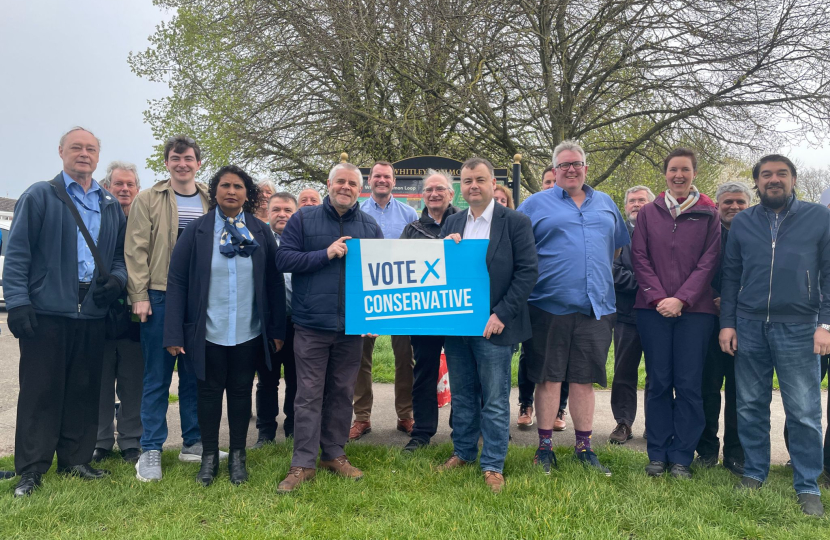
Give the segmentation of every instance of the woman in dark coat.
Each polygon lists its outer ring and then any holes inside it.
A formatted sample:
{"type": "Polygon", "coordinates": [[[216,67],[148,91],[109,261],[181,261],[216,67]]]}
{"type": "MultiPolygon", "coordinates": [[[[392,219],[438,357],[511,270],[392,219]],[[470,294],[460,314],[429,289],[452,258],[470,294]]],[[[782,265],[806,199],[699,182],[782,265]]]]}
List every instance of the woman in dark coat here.
{"type": "Polygon", "coordinates": [[[210,485],[218,474],[219,460],[218,437],[222,411],[223,393],[227,393],[227,408],[230,437],[229,473],[232,484],[240,484],[248,479],[245,449],[252,402],[251,398],[255,369],[263,354],[270,370],[270,352],[281,349],[285,333],[285,293],[283,275],[275,268],[276,242],[267,225],[254,216],[258,201],[258,191],[251,177],[237,166],[223,166],[209,182],[210,209],[207,214],[189,224],[176,244],[171,259],[168,278],[164,345],[173,356],[186,352],[185,361],[191,362],[198,383],[198,420],[202,435],[203,453],[197,480],[205,486],[210,485]]]}
{"type": "Polygon", "coordinates": [[[693,185],[697,165],[694,151],[678,147],[663,161],[667,190],[639,211],[632,239],[631,257],[638,286],[636,299],[637,325],[644,351],[647,376],[646,430],[650,463],[645,470],[651,476],[659,476],[669,469],[673,477],[691,478],[690,464],[705,423],[702,396],[702,376],[704,360],[717,312],[710,284],[719,264],[720,226],[718,214],[713,202],[693,185]]]}

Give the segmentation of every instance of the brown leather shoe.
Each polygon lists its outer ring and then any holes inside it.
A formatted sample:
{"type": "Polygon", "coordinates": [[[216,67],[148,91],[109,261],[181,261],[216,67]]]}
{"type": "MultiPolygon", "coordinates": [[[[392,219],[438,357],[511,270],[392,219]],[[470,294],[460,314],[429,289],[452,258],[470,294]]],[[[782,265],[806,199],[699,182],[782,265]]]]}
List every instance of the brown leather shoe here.
{"type": "Polygon", "coordinates": [[[453,455],[444,463],[438,467],[438,471],[446,471],[463,466],[468,465],[468,463],[460,458],[456,455],[453,455]]]}
{"type": "Polygon", "coordinates": [[[404,432],[411,435],[414,425],[414,419],[410,418],[406,419],[400,419],[400,417],[397,421],[397,430],[404,432]]]}
{"type": "Polygon", "coordinates": [[[533,409],[532,405],[526,405],[522,404],[520,407],[519,413],[517,421],[517,426],[521,429],[528,429],[534,424],[533,417],[533,409]]]}
{"type": "Polygon", "coordinates": [[[505,484],[505,480],[502,474],[494,471],[484,471],[484,478],[485,482],[491,490],[491,491],[495,493],[499,493],[503,488],[505,484]]]}
{"type": "Polygon", "coordinates": [[[284,480],[278,484],[277,493],[284,494],[292,492],[297,486],[306,481],[312,480],[316,474],[316,470],[312,468],[305,468],[296,466],[292,466],[284,480]]]}
{"type": "Polygon", "coordinates": [[[616,444],[620,445],[624,444],[629,440],[633,438],[633,435],[630,427],[623,423],[619,423],[616,427],[611,433],[609,437],[609,442],[612,444],[616,444]]]}
{"type": "Polygon", "coordinates": [[[565,422],[564,417],[568,413],[564,410],[559,410],[559,411],[554,422],[553,429],[555,431],[564,431],[567,426],[566,420],[565,422]]]}
{"type": "Polygon", "coordinates": [[[320,461],[320,467],[328,470],[340,476],[355,480],[360,480],[363,476],[363,472],[351,464],[345,455],[343,455],[329,461],[320,461]]]}
{"type": "Polygon", "coordinates": [[[371,432],[371,423],[368,421],[354,421],[350,429],[349,436],[349,441],[353,441],[359,439],[364,435],[371,432]]]}

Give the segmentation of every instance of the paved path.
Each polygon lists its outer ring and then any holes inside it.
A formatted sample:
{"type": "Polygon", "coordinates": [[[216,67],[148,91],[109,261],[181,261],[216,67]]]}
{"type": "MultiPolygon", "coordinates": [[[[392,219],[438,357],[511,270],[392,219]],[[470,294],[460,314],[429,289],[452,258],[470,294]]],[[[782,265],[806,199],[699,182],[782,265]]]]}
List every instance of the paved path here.
{"type": "MultiPolygon", "coordinates": [[[[5,310],[0,309],[0,389],[0,457],[13,453],[18,387],[18,372],[19,352],[17,341],[8,331],[5,310]]],[[[396,430],[396,418],[394,407],[393,384],[374,384],[374,411],[372,419],[372,432],[361,439],[358,443],[381,444],[403,446],[407,441],[407,435],[396,430]]],[[[608,435],[615,426],[610,407],[610,391],[597,391],[596,396],[596,409],[594,429],[594,445],[606,444],[608,435]]],[[[789,458],[782,438],[784,415],[779,393],[775,391],[773,395],[772,434],[772,461],[781,465],[789,458]]],[[[517,399],[517,390],[513,389],[511,397],[511,432],[514,444],[529,445],[538,443],[535,429],[524,431],[516,429],[515,420],[518,412],[517,399]]],[[[173,403],[168,410],[169,437],[166,447],[176,447],[181,445],[178,404],[173,403]]],[[[625,446],[642,451],[646,450],[646,442],[642,437],[644,429],[642,410],[642,392],[639,392],[639,409],[634,428],[635,438],[625,446]]],[[[445,442],[450,440],[450,430],[448,426],[449,406],[440,410],[439,430],[434,442],[445,442]]],[[[573,443],[573,428],[567,416],[569,422],[566,431],[554,435],[554,445],[568,445],[573,443]]],[[[226,447],[228,442],[227,423],[223,420],[220,444],[226,447]]],[[[257,437],[253,419],[249,431],[249,441],[252,445],[257,437]]],[[[175,376],[170,390],[176,394],[177,382],[175,376]]],[[[823,399],[828,399],[825,391],[823,399]]]]}

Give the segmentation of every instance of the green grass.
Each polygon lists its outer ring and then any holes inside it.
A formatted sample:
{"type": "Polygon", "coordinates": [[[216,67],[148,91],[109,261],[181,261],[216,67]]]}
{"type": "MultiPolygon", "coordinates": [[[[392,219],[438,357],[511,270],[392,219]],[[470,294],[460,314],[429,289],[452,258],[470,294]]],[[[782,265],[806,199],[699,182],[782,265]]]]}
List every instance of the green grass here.
{"type": "MultiPolygon", "coordinates": [[[[598,448],[600,457],[614,472],[612,479],[601,476],[575,462],[568,449],[560,449],[560,467],[547,478],[532,467],[533,448],[511,446],[505,467],[506,489],[496,496],[488,491],[476,466],[437,474],[434,468],[450,455],[451,445],[432,446],[409,458],[394,448],[354,444],[347,449],[354,464],[367,473],[358,484],[323,472],[293,495],[277,496],[275,486],[287,472],[291,454],[290,442],[249,452],[250,482],[236,488],[229,484],[224,466],[215,485],[203,489],[193,480],[199,466],[178,462],[175,450],[163,453],[164,479],[159,483],[146,484],[135,480],[133,467],[115,458],[104,463],[114,474],[103,481],[88,482],[47,473],[41,488],[30,498],[19,500],[7,493],[0,496],[0,536],[4,539],[220,538],[225,539],[270,538],[406,538],[431,540],[454,539],[556,538],[573,539],[807,539],[830,538],[827,521],[802,516],[791,486],[791,474],[785,467],[774,467],[767,485],[757,493],[743,494],[734,492],[735,478],[721,468],[699,472],[691,481],[649,478],[643,473],[646,455],[624,448],[598,448]]],[[[2,458],[0,467],[11,467],[12,458],[2,458]]],[[[14,482],[8,480],[2,488],[11,490],[14,482]]]]}
{"type": "MultiPolygon", "coordinates": [[[[373,358],[373,381],[384,383],[394,383],[394,357],[389,336],[381,336],[376,340],[373,358]]],[[[614,374],[614,348],[612,343],[609,350],[606,365],[608,384],[607,388],[610,389],[614,374]]],[[[517,378],[519,354],[515,353],[512,359],[512,386],[517,387],[517,378]]],[[[638,372],[638,389],[645,389],[645,364],[641,361],[638,372]]],[[[779,390],[777,374],[773,378],[773,388],[779,390]]],[[[822,382],[822,389],[827,390],[829,381],[826,377],[822,382]]],[[[597,384],[595,388],[601,388],[597,384]]]]}

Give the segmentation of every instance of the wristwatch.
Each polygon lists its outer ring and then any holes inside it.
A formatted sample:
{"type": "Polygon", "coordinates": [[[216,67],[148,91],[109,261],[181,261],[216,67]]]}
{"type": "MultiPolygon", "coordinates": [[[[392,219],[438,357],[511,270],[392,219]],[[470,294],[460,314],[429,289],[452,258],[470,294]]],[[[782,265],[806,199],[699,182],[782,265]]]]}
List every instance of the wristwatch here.
{"type": "Polygon", "coordinates": [[[829,332],[830,332],[830,324],[820,324],[819,327],[829,332]]]}

